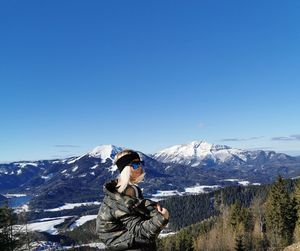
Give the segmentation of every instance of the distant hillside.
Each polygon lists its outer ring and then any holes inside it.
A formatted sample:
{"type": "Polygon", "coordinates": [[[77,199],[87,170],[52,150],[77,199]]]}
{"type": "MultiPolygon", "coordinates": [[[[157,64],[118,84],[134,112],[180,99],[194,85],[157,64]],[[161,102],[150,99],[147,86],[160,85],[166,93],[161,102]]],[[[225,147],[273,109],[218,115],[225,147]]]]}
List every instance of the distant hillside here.
{"type": "Polygon", "coordinates": [[[259,196],[263,199],[265,199],[267,193],[268,185],[264,185],[260,186],[250,186],[246,187],[240,186],[233,186],[224,188],[217,191],[205,194],[194,195],[186,196],[177,196],[171,197],[161,202],[162,205],[167,208],[170,212],[171,217],[170,221],[169,226],[172,231],[177,231],[182,228],[203,220],[208,218],[219,214],[220,202],[227,206],[237,202],[248,208],[254,198],[259,196]]]}
{"type": "MultiPolygon", "coordinates": [[[[144,190],[145,198],[154,196],[163,198],[171,194],[186,195],[213,191],[217,188],[235,185],[267,184],[273,182],[279,174],[286,178],[293,178],[300,175],[300,159],[272,151],[247,151],[233,148],[223,145],[216,145],[201,141],[194,141],[190,143],[171,147],[152,155],[148,155],[138,152],[145,163],[146,178],[140,185],[144,190]]],[[[103,197],[102,189],[105,182],[117,177],[118,173],[117,168],[113,163],[114,156],[124,148],[112,145],[102,145],[83,155],[64,159],[14,162],[0,165],[0,192],[23,193],[34,195],[29,206],[33,209],[47,209],[61,206],[65,203],[73,203],[95,201],[101,201],[103,197]]]]}
{"type": "Polygon", "coordinates": [[[299,241],[299,236],[300,226],[296,224],[299,213],[300,199],[300,180],[284,180],[279,176],[277,181],[270,185],[257,187],[228,187],[213,193],[211,197],[217,215],[211,214],[211,217],[204,219],[200,219],[207,208],[202,209],[204,203],[192,203],[192,205],[188,205],[185,197],[179,198],[182,200],[177,202],[175,197],[173,201],[167,200],[163,204],[171,210],[171,230],[176,232],[175,234],[167,235],[159,240],[158,251],[171,250],[195,250],[199,251],[232,250],[247,250],[251,251],[260,250],[276,250],[293,251],[300,250],[299,242],[291,245],[294,241],[293,236],[299,241]],[[196,220],[198,216],[199,221],[185,227],[185,219],[191,220],[190,223],[196,220]],[[173,224],[179,224],[177,227],[173,224]]]}
{"type": "Polygon", "coordinates": [[[0,201],[4,201],[8,199],[4,196],[0,194],[0,201]]]}

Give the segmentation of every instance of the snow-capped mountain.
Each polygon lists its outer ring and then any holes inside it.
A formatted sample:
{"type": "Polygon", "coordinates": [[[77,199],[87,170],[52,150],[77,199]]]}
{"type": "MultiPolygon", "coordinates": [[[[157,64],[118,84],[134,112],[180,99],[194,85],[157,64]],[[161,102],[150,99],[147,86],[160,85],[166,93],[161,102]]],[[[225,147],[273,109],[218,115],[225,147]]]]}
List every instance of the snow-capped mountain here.
{"type": "MultiPolygon", "coordinates": [[[[142,185],[145,194],[149,196],[156,194],[163,194],[167,191],[176,191],[180,194],[190,188],[196,189],[208,186],[223,186],[235,184],[260,184],[272,182],[280,174],[285,177],[295,177],[300,175],[300,159],[271,151],[246,151],[222,145],[216,145],[201,141],[194,141],[190,143],[173,146],[152,155],[148,155],[139,152],[145,163],[146,178],[142,185]]],[[[125,147],[110,145],[99,145],[84,155],[64,159],[16,162],[0,164],[0,193],[4,194],[8,192],[25,193],[36,195],[32,201],[32,206],[36,208],[47,208],[56,207],[69,202],[75,203],[86,201],[95,201],[101,199],[103,183],[118,176],[117,168],[113,163],[114,156],[125,147]]]]}
{"type": "Polygon", "coordinates": [[[188,165],[194,167],[209,166],[213,166],[225,164],[238,165],[243,165],[252,162],[271,160],[276,160],[280,159],[287,160],[290,156],[283,154],[277,154],[273,151],[247,151],[230,147],[225,145],[219,145],[211,144],[207,142],[203,141],[195,141],[185,144],[177,145],[169,147],[154,154],[153,157],[158,160],[164,163],[171,163],[175,164],[188,165]]]}
{"type": "Polygon", "coordinates": [[[122,147],[120,147],[112,145],[103,145],[95,147],[90,153],[89,151],[88,155],[95,158],[99,158],[101,159],[101,163],[105,163],[109,158],[112,162],[116,154],[126,148],[122,147]]]}
{"type": "Polygon", "coordinates": [[[242,160],[244,156],[242,151],[237,149],[233,149],[225,145],[216,145],[203,141],[192,141],[191,143],[172,146],[168,148],[164,149],[157,153],[152,156],[162,162],[166,163],[183,164],[183,165],[198,166],[205,163],[210,162],[214,163],[219,162],[224,162],[235,157],[237,157],[242,160]]]}
{"type": "Polygon", "coordinates": [[[39,187],[47,184],[61,176],[71,178],[81,174],[82,177],[89,176],[95,176],[100,166],[104,166],[108,168],[112,166],[113,159],[117,152],[121,151],[124,148],[111,145],[102,145],[96,147],[91,151],[81,156],[63,159],[32,161],[23,161],[0,164],[0,190],[4,191],[12,189],[16,189],[31,190],[35,187],[39,187]]]}

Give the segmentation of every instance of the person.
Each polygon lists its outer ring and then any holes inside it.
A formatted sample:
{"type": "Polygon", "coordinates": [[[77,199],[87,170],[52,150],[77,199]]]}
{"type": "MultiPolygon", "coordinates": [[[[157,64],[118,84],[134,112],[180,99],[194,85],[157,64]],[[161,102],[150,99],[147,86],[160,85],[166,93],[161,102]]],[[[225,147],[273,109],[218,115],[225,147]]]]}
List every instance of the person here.
{"type": "Polygon", "coordinates": [[[103,186],[104,194],[104,198],[99,210],[96,221],[96,231],[100,240],[107,246],[108,250],[147,250],[156,251],[156,246],[155,241],[159,233],[167,224],[169,220],[169,213],[167,209],[162,207],[156,202],[144,198],[141,190],[137,184],[143,180],[145,174],[143,168],[144,163],[141,159],[138,153],[132,150],[123,150],[115,156],[114,162],[120,172],[118,179],[110,181],[103,186]]]}

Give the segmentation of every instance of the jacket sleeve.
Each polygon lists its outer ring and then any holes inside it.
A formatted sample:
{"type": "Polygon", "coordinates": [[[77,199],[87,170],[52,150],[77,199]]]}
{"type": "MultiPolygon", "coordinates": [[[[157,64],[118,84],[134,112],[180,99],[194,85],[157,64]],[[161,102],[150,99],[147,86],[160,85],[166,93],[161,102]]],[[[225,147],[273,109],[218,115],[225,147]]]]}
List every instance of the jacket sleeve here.
{"type": "Polygon", "coordinates": [[[162,214],[156,210],[152,212],[152,216],[151,218],[147,220],[143,220],[141,216],[137,215],[126,215],[120,219],[126,228],[127,228],[128,232],[134,236],[136,241],[139,240],[143,240],[147,239],[150,240],[156,237],[165,226],[168,222],[168,219],[165,219],[162,214]]]}
{"type": "Polygon", "coordinates": [[[145,203],[144,201],[144,204],[146,208],[149,212],[157,211],[156,207],[158,203],[154,201],[148,199],[144,199],[145,203]]]}

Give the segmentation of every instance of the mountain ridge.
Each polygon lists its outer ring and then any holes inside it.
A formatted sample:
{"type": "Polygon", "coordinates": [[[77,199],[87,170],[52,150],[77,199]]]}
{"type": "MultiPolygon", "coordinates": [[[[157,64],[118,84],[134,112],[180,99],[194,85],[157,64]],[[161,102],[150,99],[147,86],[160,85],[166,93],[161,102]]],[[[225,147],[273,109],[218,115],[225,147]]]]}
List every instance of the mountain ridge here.
{"type": "MultiPolygon", "coordinates": [[[[257,150],[253,151],[246,151],[228,147],[230,146],[215,145],[202,141],[193,141],[187,144],[173,146],[173,151],[168,151],[169,156],[173,157],[174,153],[179,153],[183,146],[183,151],[179,157],[175,155],[178,161],[169,162],[157,155],[148,155],[138,151],[145,164],[146,177],[141,185],[146,196],[162,196],[170,194],[183,194],[190,192],[210,191],[218,187],[233,185],[263,184],[272,182],[280,173],[283,177],[292,178],[300,175],[300,159],[272,151],[257,150]]],[[[103,196],[102,187],[106,181],[116,178],[118,174],[117,169],[113,162],[114,154],[125,148],[113,145],[100,145],[83,155],[63,159],[49,160],[14,162],[0,165],[0,193],[11,192],[27,193],[35,195],[33,201],[34,207],[54,207],[67,202],[97,201],[103,196]]]]}

